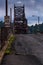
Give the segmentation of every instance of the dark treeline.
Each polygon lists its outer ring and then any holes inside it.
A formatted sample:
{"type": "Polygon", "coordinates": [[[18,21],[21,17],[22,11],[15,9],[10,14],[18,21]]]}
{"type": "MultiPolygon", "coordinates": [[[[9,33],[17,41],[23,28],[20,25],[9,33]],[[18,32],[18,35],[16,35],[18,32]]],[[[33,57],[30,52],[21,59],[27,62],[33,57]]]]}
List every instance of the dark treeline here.
{"type": "Polygon", "coordinates": [[[33,25],[28,28],[29,29],[29,33],[39,33],[37,32],[42,33],[43,33],[43,23],[38,25],[36,24],[34,27],[33,25]]]}
{"type": "Polygon", "coordinates": [[[2,21],[0,21],[0,28],[4,26],[4,22],[2,21]]]}
{"type": "MultiPolygon", "coordinates": [[[[30,34],[34,33],[38,33],[37,32],[43,33],[43,23],[38,25],[36,24],[35,26],[31,25],[33,26],[28,26],[28,33],[32,33],[30,34]]],[[[3,27],[4,27],[4,22],[2,21],[0,21],[0,28],[3,27]]],[[[13,25],[15,24],[11,23],[11,27],[13,27],[13,25]]]]}

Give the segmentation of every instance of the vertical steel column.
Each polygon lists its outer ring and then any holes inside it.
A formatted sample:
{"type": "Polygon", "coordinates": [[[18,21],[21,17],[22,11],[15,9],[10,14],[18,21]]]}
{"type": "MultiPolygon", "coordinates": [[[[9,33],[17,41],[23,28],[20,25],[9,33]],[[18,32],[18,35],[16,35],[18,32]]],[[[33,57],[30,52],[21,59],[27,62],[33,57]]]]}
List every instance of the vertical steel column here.
{"type": "Polygon", "coordinates": [[[6,0],[5,4],[6,3],[6,5],[5,5],[6,7],[6,17],[8,14],[8,0],[6,0]]]}

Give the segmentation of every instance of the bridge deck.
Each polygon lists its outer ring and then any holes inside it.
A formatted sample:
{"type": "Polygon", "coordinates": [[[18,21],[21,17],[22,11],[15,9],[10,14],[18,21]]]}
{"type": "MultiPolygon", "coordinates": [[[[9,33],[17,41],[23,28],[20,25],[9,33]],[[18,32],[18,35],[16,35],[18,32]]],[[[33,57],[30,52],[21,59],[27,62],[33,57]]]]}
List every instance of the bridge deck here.
{"type": "MultiPolygon", "coordinates": [[[[2,65],[7,65],[8,64],[8,65],[14,65],[15,64],[15,65],[18,65],[18,63],[22,62],[22,65],[23,65],[23,62],[25,63],[24,60],[22,61],[23,58],[25,59],[27,59],[28,62],[27,63],[28,63],[28,65],[29,65],[29,61],[30,61],[30,63],[31,65],[37,65],[36,62],[34,61],[34,59],[31,61],[32,58],[30,60],[28,59],[28,57],[27,58],[22,57],[22,55],[33,55],[36,56],[40,61],[43,64],[43,35],[40,34],[40,35],[38,34],[38,35],[34,35],[34,34],[24,34],[24,35],[20,34],[19,35],[15,35],[16,36],[16,41],[13,43],[13,45],[12,45],[12,51],[13,51],[11,55],[7,55],[5,57],[2,65]],[[15,50],[16,50],[16,54],[19,54],[17,56],[15,55],[15,50]],[[35,64],[33,63],[33,64],[31,62],[35,62],[35,64]],[[21,60],[20,62],[19,60],[21,60]],[[15,50],[14,50],[15,47],[15,50]],[[21,58],[22,57],[22,58],[21,58]],[[29,61],[28,60],[29,60],[29,61]],[[5,63],[5,64],[4,64],[5,63]]],[[[26,57],[26,56],[25,56],[26,57]]],[[[41,65],[41,64],[40,65],[41,65]]]]}

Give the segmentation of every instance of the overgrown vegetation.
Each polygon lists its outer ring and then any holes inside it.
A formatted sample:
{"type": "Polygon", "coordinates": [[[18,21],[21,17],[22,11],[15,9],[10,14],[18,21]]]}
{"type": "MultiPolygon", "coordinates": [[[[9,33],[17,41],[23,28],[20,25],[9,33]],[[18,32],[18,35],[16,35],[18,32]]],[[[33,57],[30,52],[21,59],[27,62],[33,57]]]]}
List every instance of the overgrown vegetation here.
{"type": "MultiPolygon", "coordinates": [[[[38,25],[36,23],[35,26],[31,25],[33,26],[28,26],[28,33],[32,33],[30,34],[37,33],[38,32],[43,33],[43,23],[38,25]]],[[[0,28],[3,27],[4,27],[4,22],[2,21],[0,21],[0,28]]],[[[11,23],[11,28],[13,32],[13,23],[11,23]]]]}
{"type": "Polygon", "coordinates": [[[0,21],[0,28],[3,27],[4,27],[4,22],[2,21],[0,21]]]}
{"type": "Polygon", "coordinates": [[[28,28],[29,32],[29,33],[34,34],[35,32],[35,34],[39,32],[39,33],[43,33],[43,23],[38,25],[36,24],[34,27],[33,25],[28,28]]]}
{"type": "Polygon", "coordinates": [[[8,40],[8,46],[5,52],[5,54],[10,54],[11,52],[11,46],[13,42],[14,40],[15,42],[15,36],[11,35],[8,40]]]}

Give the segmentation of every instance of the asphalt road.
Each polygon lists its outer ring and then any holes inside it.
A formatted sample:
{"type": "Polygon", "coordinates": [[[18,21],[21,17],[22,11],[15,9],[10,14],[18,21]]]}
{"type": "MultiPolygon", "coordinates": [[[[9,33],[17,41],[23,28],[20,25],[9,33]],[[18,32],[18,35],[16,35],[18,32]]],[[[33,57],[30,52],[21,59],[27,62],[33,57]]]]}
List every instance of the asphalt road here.
{"type": "MultiPolygon", "coordinates": [[[[11,50],[12,50],[12,54],[10,55],[5,56],[3,60],[2,65],[41,65],[40,61],[41,62],[42,61],[43,63],[43,46],[41,42],[40,44],[39,37],[39,36],[36,36],[36,37],[33,35],[25,35],[19,34],[21,35],[14,35],[16,36],[16,40],[15,41],[12,45],[11,50]],[[16,54],[18,55],[15,55],[16,54]],[[38,58],[38,59],[37,60],[37,58],[38,58]]],[[[40,38],[41,40],[42,36],[40,36],[40,38]]],[[[42,38],[42,40],[43,40],[43,39],[42,38]]]]}
{"type": "Polygon", "coordinates": [[[37,59],[36,57],[28,55],[28,56],[21,55],[17,55],[11,54],[13,55],[8,55],[4,57],[2,65],[41,65],[41,64],[37,59]]]}

